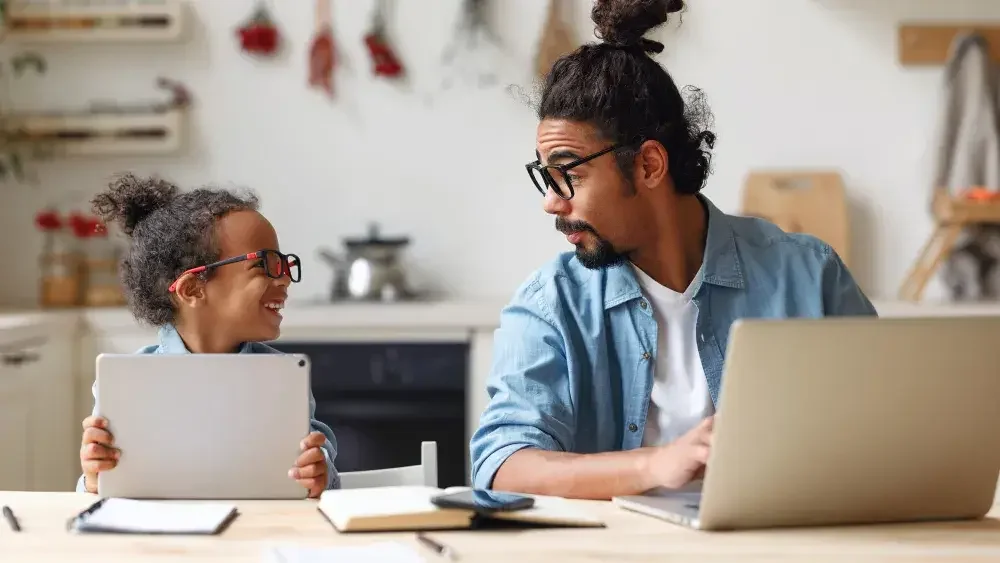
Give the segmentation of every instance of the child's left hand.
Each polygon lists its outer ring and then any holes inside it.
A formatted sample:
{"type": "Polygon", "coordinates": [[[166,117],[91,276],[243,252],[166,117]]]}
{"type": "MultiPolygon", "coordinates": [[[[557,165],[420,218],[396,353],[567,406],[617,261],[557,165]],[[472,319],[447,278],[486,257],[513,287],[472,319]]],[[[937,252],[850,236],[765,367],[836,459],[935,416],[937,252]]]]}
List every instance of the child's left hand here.
{"type": "Polygon", "coordinates": [[[297,480],[303,487],[307,488],[309,498],[317,498],[325,488],[327,480],[327,467],[325,457],[321,447],[326,439],[322,433],[317,431],[309,434],[300,444],[302,452],[296,461],[296,466],[289,471],[289,477],[297,480]]]}

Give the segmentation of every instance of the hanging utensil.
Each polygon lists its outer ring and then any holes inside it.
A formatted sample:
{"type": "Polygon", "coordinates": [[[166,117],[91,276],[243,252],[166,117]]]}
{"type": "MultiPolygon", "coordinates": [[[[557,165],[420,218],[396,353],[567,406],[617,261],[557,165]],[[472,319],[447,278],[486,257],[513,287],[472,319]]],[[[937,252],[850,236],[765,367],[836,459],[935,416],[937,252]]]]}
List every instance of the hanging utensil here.
{"type": "Polygon", "coordinates": [[[502,53],[499,39],[488,26],[485,15],[485,0],[464,0],[462,13],[454,39],[443,54],[443,62],[448,69],[442,85],[444,89],[449,89],[457,82],[466,82],[479,87],[491,87],[499,81],[495,70],[502,53]]]}
{"type": "Polygon", "coordinates": [[[536,59],[536,71],[538,76],[544,78],[558,59],[564,55],[573,51],[577,46],[571,35],[569,27],[563,19],[561,10],[562,0],[549,0],[549,9],[546,23],[541,33],[536,59]]]}

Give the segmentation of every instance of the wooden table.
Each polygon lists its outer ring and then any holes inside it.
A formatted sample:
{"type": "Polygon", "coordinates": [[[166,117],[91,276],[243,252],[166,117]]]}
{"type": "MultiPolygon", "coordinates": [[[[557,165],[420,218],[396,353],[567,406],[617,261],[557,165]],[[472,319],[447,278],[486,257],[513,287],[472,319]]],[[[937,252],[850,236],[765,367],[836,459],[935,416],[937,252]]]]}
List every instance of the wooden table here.
{"type": "MultiPolygon", "coordinates": [[[[595,511],[606,519],[607,529],[559,529],[522,531],[436,532],[428,535],[454,548],[460,561],[475,562],[557,563],[587,561],[659,562],[692,561],[699,563],[744,562],[894,562],[913,561],[1000,562],[1000,503],[984,521],[775,530],[748,532],[697,532],[620,509],[608,503],[579,501],[583,509],[595,511]]],[[[4,522],[0,522],[0,561],[14,563],[41,561],[118,563],[173,561],[261,561],[264,548],[275,544],[344,545],[395,540],[413,545],[429,563],[442,560],[415,541],[412,533],[339,534],[316,511],[315,501],[258,501],[237,503],[241,514],[222,535],[210,537],[103,535],[79,535],[66,532],[65,521],[95,500],[93,495],[69,493],[0,492],[0,503],[13,507],[24,531],[14,534],[4,522]]]]}

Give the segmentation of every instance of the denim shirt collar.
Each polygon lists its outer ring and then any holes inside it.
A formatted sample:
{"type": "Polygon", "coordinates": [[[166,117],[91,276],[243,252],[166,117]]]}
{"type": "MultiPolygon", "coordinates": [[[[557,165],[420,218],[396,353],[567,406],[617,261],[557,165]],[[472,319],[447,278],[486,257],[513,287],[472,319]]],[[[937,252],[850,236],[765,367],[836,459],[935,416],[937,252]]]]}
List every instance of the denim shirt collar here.
{"type": "MultiPolygon", "coordinates": [[[[159,346],[158,353],[171,354],[187,354],[191,353],[185,344],[174,326],[169,324],[160,327],[158,331],[159,346]]],[[[244,342],[239,346],[238,353],[252,353],[250,342],[244,342]]]]}
{"type": "MultiPolygon", "coordinates": [[[[698,198],[707,211],[707,235],[702,267],[693,283],[692,295],[697,295],[703,283],[743,290],[745,283],[737,251],[734,231],[728,217],[708,199],[699,194],[698,198]]],[[[609,309],[629,300],[641,297],[641,288],[633,270],[629,264],[621,264],[608,269],[604,297],[604,309],[609,309]]]]}

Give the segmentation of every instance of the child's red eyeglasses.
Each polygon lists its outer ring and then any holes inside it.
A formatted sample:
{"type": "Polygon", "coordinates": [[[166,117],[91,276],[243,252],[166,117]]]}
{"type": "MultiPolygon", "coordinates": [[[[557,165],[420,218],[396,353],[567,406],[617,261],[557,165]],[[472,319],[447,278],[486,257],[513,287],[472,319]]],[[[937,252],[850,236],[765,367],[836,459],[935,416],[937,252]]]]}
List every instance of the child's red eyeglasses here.
{"type": "MultiPolygon", "coordinates": [[[[274,279],[279,279],[287,274],[291,281],[297,283],[301,278],[301,262],[298,256],[294,254],[284,254],[275,250],[263,249],[255,252],[222,260],[205,265],[189,269],[183,272],[178,278],[188,274],[196,274],[229,264],[250,260],[259,260],[267,276],[274,279]]],[[[173,293],[176,289],[177,282],[176,280],[169,286],[168,291],[173,293]]]]}

